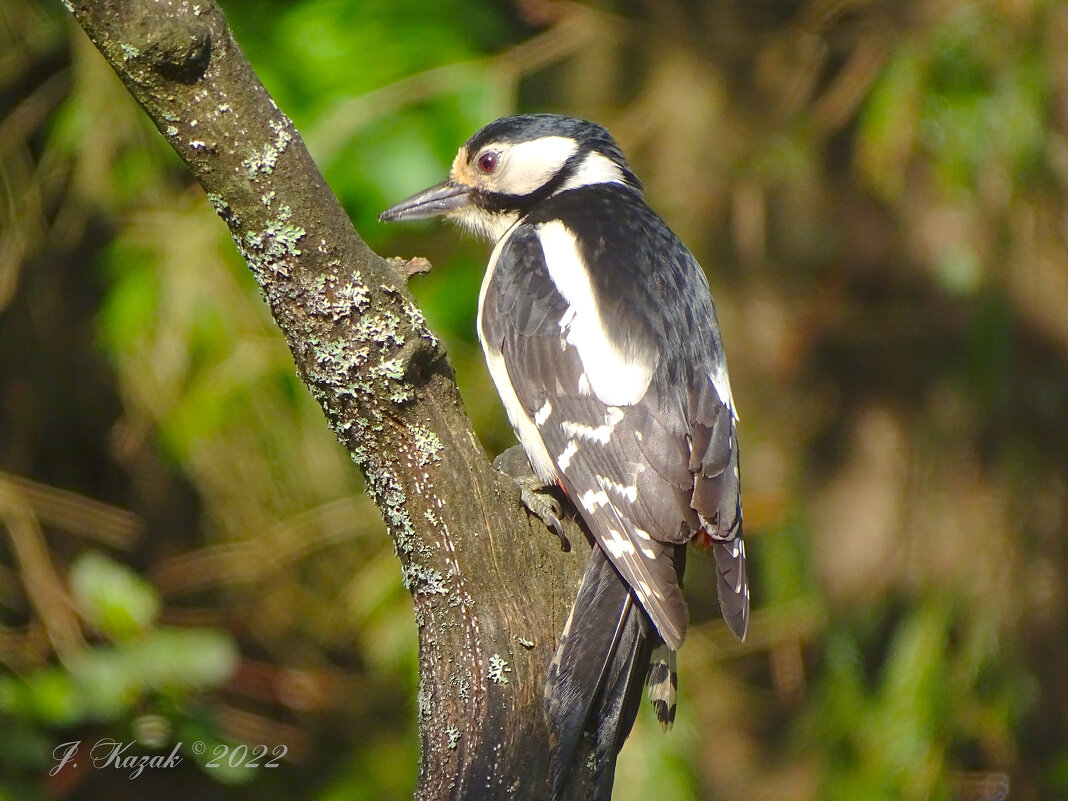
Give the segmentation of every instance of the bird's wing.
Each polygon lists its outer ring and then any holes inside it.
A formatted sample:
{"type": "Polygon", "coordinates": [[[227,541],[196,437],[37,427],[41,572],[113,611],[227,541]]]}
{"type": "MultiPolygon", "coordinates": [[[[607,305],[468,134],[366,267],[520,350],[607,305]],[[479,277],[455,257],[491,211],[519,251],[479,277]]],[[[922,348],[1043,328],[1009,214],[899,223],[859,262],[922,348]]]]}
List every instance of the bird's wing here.
{"type": "Polygon", "coordinates": [[[743,537],[739,466],[739,452],[733,405],[728,388],[723,392],[724,382],[717,381],[714,375],[709,380],[692,382],[689,390],[688,411],[690,450],[688,467],[694,477],[691,505],[701,516],[701,532],[710,542],[717,569],[717,592],[724,621],[735,635],[744,640],[747,631],[750,607],[743,537]]]}
{"type": "MultiPolygon", "coordinates": [[[[488,347],[500,352],[514,394],[553,463],[562,486],[576,504],[596,540],[624,578],[668,645],[677,649],[685,637],[688,615],[675,570],[673,545],[685,542],[704,525],[704,510],[721,507],[730,489],[722,478],[723,449],[735,451],[733,433],[724,438],[710,377],[703,379],[713,394],[708,399],[700,388],[657,378],[660,356],[652,341],[613,342],[592,305],[573,284],[583,276],[561,277],[561,270],[581,269],[580,262],[560,252],[567,249],[567,229],[558,223],[537,226],[521,225],[501,247],[483,299],[481,332],[488,347]],[[702,455],[691,454],[690,407],[695,404],[702,455]],[[701,473],[700,492],[695,494],[695,472],[701,473]]],[[[733,431],[733,419],[728,410],[725,424],[733,431]]]]}

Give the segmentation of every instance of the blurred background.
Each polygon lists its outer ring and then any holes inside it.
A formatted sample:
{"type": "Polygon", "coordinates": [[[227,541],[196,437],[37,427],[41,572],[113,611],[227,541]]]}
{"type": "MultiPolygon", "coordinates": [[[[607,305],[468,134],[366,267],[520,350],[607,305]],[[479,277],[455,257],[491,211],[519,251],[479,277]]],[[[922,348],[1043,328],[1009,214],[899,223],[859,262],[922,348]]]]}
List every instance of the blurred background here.
{"type": "MultiPolygon", "coordinates": [[[[664,737],[646,708],[619,762],[617,800],[995,799],[1011,779],[1011,799],[1068,798],[1068,421],[1068,5],[1040,0],[774,0],[629,0],[584,4],[546,0],[224,0],[223,8],[260,77],[298,128],[365,239],[382,255],[427,256],[435,268],[411,287],[446,345],[475,425],[491,455],[513,443],[475,341],[473,315],[488,247],[434,223],[386,228],[375,221],[380,209],[442,178],[458,146],[485,122],[515,111],[556,111],[594,119],[611,129],[647,186],[647,198],[705,265],[718,306],[741,418],[742,465],[755,614],[747,643],[737,644],[718,619],[711,565],[692,558],[687,586],[695,624],[681,656],[679,723],[664,737]]],[[[410,797],[416,782],[416,630],[391,545],[353,467],[305,390],[222,221],[57,0],[3,0],[0,20],[0,799],[374,799],[410,797]],[[80,765],[49,776],[59,744],[137,740],[132,753],[165,753],[182,741],[182,765],[141,775],[80,765]],[[286,750],[276,769],[206,765],[221,744],[286,750]]]]}

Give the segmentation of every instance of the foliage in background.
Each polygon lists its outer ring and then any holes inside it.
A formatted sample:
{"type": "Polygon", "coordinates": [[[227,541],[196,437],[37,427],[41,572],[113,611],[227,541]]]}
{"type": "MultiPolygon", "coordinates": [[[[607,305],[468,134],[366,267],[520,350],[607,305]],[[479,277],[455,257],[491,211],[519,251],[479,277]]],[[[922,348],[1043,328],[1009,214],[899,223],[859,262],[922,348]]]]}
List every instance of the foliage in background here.
{"type": "MultiPolygon", "coordinates": [[[[386,230],[374,221],[380,208],[441,178],[460,143],[486,121],[514,110],[555,110],[600,120],[619,138],[656,207],[706,265],[721,314],[741,417],[747,524],[753,556],[756,612],[748,642],[735,644],[718,621],[710,566],[692,558],[686,583],[695,622],[683,653],[680,721],[666,738],[644,712],[620,762],[617,799],[993,799],[1007,774],[1015,800],[1068,795],[1068,693],[1064,686],[1068,509],[1068,56],[1068,5],[1046,0],[752,3],[741,0],[606,3],[226,0],[224,10],[263,81],[296,124],[363,235],[383,255],[427,255],[435,269],[412,284],[433,328],[444,337],[472,418],[491,453],[512,442],[473,338],[473,316],[486,248],[435,225],[386,230]]],[[[395,560],[355,472],[300,383],[249,276],[205,198],[81,34],[49,0],[9,0],[0,6],[0,454],[0,798],[393,798],[415,785],[416,633],[395,560]],[[92,770],[47,777],[58,743],[139,738],[141,751],[186,743],[184,768],[139,778],[92,770]],[[289,758],[279,771],[206,768],[189,743],[286,744],[289,758]]]]}

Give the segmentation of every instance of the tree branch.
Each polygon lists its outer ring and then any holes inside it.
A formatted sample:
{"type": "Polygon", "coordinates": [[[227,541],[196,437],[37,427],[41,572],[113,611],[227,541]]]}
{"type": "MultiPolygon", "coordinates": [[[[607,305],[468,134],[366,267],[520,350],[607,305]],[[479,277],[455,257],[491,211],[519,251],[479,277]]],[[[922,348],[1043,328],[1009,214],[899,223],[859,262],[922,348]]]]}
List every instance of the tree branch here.
{"type": "Polygon", "coordinates": [[[368,490],[382,512],[399,555],[406,587],[412,592],[420,642],[419,720],[422,751],[418,799],[548,797],[548,741],[541,699],[547,668],[589,552],[580,531],[571,532],[577,551],[563,555],[555,538],[523,511],[515,485],[492,469],[465,415],[449,365],[396,268],[365,246],[329,189],[289,119],[274,104],[233,39],[221,11],[209,0],[87,0],[66,5],[202,186],[249,265],[292,352],[300,376],[322,406],[329,423],[366,477],[368,490]]]}

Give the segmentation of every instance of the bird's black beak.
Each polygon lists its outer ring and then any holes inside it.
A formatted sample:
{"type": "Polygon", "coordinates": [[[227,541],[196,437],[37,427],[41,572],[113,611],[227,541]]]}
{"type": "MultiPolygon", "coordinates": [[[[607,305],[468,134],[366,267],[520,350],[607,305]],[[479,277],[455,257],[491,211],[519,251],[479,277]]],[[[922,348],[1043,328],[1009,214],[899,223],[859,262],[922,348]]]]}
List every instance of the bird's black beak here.
{"type": "Polygon", "coordinates": [[[414,195],[383,211],[379,216],[380,222],[389,222],[429,218],[443,215],[469,205],[469,188],[454,182],[450,179],[414,195]]]}

